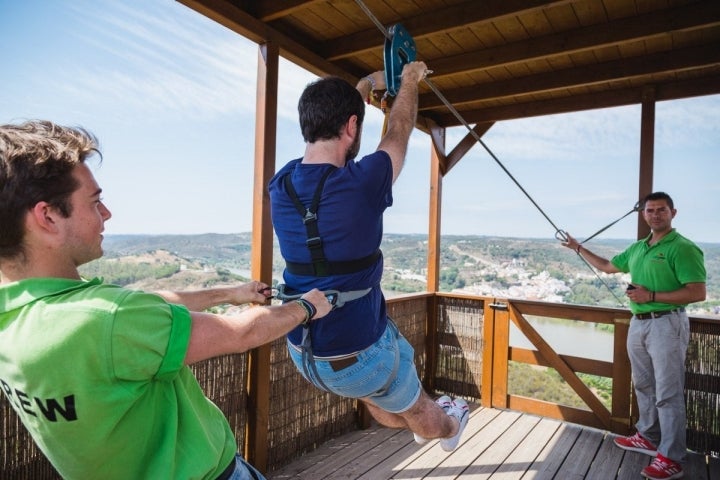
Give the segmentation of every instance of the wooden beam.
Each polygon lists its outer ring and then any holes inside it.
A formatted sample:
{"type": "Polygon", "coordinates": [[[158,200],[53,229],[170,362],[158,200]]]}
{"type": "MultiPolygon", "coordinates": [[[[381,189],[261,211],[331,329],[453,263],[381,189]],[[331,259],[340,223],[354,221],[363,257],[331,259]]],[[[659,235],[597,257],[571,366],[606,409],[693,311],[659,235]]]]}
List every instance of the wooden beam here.
{"type": "Polygon", "coordinates": [[[630,42],[635,42],[654,37],[665,37],[671,32],[710,27],[720,24],[720,3],[715,0],[705,0],[674,8],[655,11],[647,14],[630,17],[545,36],[533,38],[479,51],[470,52],[454,56],[437,58],[427,62],[433,70],[433,77],[438,78],[447,75],[525,62],[596,49],[603,46],[612,46],[630,42]]]}
{"type": "MultiPolygon", "coordinates": [[[[455,166],[477,142],[476,137],[469,132],[468,133],[449,154],[446,160],[443,175],[447,175],[451,168],[455,166]]],[[[494,124],[494,122],[486,122],[474,126],[472,130],[481,138],[494,124]]]]}
{"type": "MultiPolygon", "coordinates": [[[[443,91],[443,95],[455,107],[465,104],[491,100],[495,101],[499,98],[518,97],[565,90],[571,88],[585,87],[609,82],[634,79],[642,76],[655,75],[671,72],[687,71],[720,65],[720,44],[718,42],[647,55],[641,55],[636,58],[624,58],[607,62],[548,72],[511,79],[443,91]]],[[[443,103],[433,91],[420,96],[419,111],[441,107],[443,103]]]]}
{"type": "MultiPolygon", "coordinates": [[[[481,123],[562,113],[568,113],[585,110],[615,107],[642,103],[643,93],[645,86],[639,87],[624,88],[608,91],[591,93],[569,97],[563,97],[547,100],[524,102],[506,106],[482,108],[458,111],[468,123],[481,123]]],[[[657,101],[672,100],[697,96],[720,94],[720,74],[704,78],[672,81],[654,84],[657,101]]],[[[458,120],[450,113],[438,114],[424,110],[423,115],[430,116],[438,124],[446,127],[459,125],[458,120]]]]}
{"type": "MultiPolygon", "coordinates": [[[[655,89],[648,87],[643,91],[641,117],[640,140],[639,178],[638,197],[640,200],[653,191],[654,157],[655,103],[655,89]]],[[[637,231],[638,239],[644,238],[651,232],[641,213],[638,216],[638,227],[637,231]]]]}
{"type": "MultiPolygon", "coordinates": [[[[473,26],[488,25],[496,21],[507,17],[539,11],[545,8],[571,3],[576,0],[505,0],[483,1],[471,0],[464,3],[453,5],[446,8],[430,11],[420,15],[403,20],[403,26],[412,36],[415,41],[442,32],[449,32],[473,26]]],[[[384,39],[376,26],[359,32],[328,41],[322,50],[322,56],[333,61],[356,55],[374,49],[382,49],[384,39]]]]}
{"type": "MultiPolygon", "coordinates": [[[[279,50],[277,45],[271,44],[259,45],[257,84],[254,175],[251,268],[252,278],[260,280],[268,284],[272,284],[273,232],[270,214],[270,202],[266,187],[275,171],[276,146],[277,104],[279,62],[279,50]]],[[[268,463],[267,450],[270,415],[270,360],[271,346],[268,344],[252,350],[249,356],[248,397],[248,419],[246,435],[245,458],[262,472],[267,471],[268,463]]]]}
{"type": "Polygon", "coordinates": [[[252,8],[257,17],[264,22],[268,22],[296,13],[300,10],[305,9],[317,4],[325,2],[325,0],[250,0],[246,2],[248,8],[252,8]]]}

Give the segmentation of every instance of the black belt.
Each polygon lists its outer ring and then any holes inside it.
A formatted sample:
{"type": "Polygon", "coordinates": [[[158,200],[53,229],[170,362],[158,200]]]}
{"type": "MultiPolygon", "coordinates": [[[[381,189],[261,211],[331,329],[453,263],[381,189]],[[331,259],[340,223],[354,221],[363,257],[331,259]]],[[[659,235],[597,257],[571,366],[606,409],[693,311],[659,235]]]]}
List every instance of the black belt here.
{"type": "Polygon", "coordinates": [[[358,359],[356,355],[351,356],[340,359],[327,361],[335,373],[357,363],[358,359]]]}
{"type": "Polygon", "coordinates": [[[674,313],[684,312],[684,308],[678,308],[676,309],[666,310],[644,313],[639,313],[634,315],[636,319],[643,320],[652,319],[657,318],[674,313]]]}
{"type": "Polygon", "coordinates": [[[229,480],[234,472],[236,465],[236,460],[234,456],[233,459],[230,463],[217,478],[217,480],[229,480]]]}

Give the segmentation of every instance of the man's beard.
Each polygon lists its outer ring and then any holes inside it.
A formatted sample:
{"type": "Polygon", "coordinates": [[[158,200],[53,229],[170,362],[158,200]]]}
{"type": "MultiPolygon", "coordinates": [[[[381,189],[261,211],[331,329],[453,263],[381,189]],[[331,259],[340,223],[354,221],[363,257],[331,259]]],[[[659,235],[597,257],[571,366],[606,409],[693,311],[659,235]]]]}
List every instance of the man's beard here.
{"type": "Polygon", "coordinates": [[[345,163],[348,163],[353,160],[358,155],[360,148],[360,135],[358,134],[355,138],[353,142],[348,149],[346,153],[345,163]]]}

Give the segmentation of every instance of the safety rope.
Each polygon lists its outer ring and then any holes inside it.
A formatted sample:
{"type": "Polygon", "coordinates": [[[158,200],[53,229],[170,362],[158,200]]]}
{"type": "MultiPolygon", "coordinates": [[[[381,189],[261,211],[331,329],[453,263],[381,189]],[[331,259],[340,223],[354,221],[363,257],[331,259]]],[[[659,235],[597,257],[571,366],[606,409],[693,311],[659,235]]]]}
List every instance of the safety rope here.
{"type": "MultiPolygon", "coordinates": [[[[469,132],[473,137],[485,150],[496,163],[508,176],[555,230],[555,237],[563,241],[567,241],[567,233],[557,226],[540,206],[485,143],[480,136],[469,124],[458,111],[439,90],[429,78],[425,77],[424,81],[429,88],[433,91],[438,98],[453,115],[469,132]]],[[[390,33],[364,3],[363,0],[356,0],[357,5],[363,10],[368,17],[376,26],[386,39],[391,40],[390,33]]],[[[577,254],[581,259],[615,298],[621,306],[625,303],[618,297],[604,280],[599,275],[589,262],[585,259],[577,251],[577,254]]],[[[589,240],[632,213],[638,209],[638,203],[635,208],[616,221],[605,227],[583,241],[584,242],[589,240]]]]}

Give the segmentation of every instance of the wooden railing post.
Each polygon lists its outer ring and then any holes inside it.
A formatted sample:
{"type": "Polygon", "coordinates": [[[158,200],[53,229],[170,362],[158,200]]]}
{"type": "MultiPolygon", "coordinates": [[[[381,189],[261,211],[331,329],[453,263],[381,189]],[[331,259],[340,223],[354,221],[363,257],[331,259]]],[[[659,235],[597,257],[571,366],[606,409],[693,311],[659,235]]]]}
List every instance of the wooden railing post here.
{"type": "Polygon", "coordinates": [[[483,406],[505,408],[507,407],[509,352],[509,340],[510,318],[507,300],[495,299],[491,302],[485,302],[484,309],[483,333],[484,339],[481,402],[483,406]]]}
{"type": "Polygon", "coordinates": [[[613,366],[612,389],[612,412],[613,432],[618,433],[630,433],[632,421],[631,400],[632,395],[631,372],[629,360],[627,353],[626,345],[630,321],[627,317],[620,319],[615,319],[614,326],[613,366]]]}

